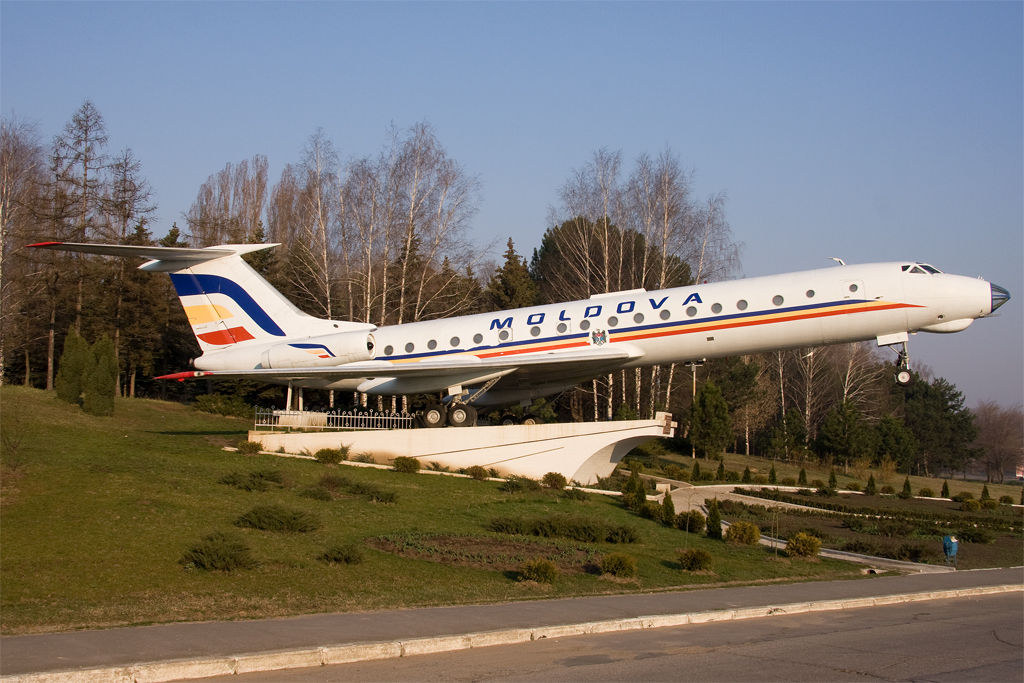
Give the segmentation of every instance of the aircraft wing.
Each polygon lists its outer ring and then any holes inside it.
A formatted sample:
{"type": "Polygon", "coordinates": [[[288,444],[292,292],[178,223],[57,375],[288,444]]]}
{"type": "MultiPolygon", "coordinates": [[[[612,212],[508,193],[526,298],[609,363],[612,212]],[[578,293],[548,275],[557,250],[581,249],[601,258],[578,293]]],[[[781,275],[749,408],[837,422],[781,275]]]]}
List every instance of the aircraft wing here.
{"type": "Polygon", "coordinates": [[[322,385],[342,380],[363,379],[359,391],[378,390],[372,393],[424,393],[443,390],[454,385],[473,385],[515,373],[517,383],[527,380],[549,384],[589,377],[616,369],[643,355],[641,351],[622,343],[611,346],[594,347],[578,350],[544,352],[483,359],[470,355],[402,363],[383,361],[363,361],[336,366],[296,368],[257,368],[249,370],[200,370],[170,374],[157,378],[181,380],[200,378],[246,379],[305,384],[311,380],[322,385]]]}

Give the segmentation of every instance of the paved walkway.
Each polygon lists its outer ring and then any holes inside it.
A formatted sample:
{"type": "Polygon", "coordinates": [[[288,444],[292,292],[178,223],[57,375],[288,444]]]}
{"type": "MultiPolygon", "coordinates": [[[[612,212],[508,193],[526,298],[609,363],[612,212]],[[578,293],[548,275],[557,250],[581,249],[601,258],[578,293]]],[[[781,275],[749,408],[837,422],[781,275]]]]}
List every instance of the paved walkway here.
{"type": "Polygon", "coordinates": [[[592,632],[644,628],[716,620],[761,617],[779,613],[859,607],[905,601],[1006,591],[1006,599],[1020,601],[1024,584],[1024,567],[821,582],[533,601],[515,603],[317,615],[255,621],[190,623],[0,638],[0,676],[9,681],[78,680],[153,681],[374,659],[592,632]]]}

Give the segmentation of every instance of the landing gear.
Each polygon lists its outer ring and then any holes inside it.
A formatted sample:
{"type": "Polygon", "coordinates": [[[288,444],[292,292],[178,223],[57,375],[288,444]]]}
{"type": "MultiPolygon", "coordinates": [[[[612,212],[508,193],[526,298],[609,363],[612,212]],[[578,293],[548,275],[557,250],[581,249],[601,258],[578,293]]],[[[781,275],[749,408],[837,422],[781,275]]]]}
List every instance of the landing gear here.
{"type": "Polygon", "coordinates": [[[910,362],[907,343],[902,341],[901,347],[897,352],[898,355],[896,363],[897,371],[895,379],[898,384],[907,385],[911,383],[912,379],[912,375],[910,371],[910,362]]]}

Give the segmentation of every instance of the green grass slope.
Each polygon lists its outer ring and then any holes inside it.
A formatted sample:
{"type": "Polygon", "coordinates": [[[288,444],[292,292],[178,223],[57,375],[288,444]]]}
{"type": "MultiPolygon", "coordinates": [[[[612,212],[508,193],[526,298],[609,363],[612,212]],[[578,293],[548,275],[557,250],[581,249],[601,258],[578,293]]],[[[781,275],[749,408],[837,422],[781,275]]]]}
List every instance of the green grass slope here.
{"type": "Polygon", "coordinates": [[[118,400],[113,418],[91,417],[61,402],[51,393],[17,387],[0,388],[2,492],[0,511],[0,631],[9,634],[177,621],[257,618],[301,613],[511,600],[779,580],[800,580],[857,575],[857,569],[840,562],[777,558],[762,549],[726,545],[642,519],[602,496],[572,501],[553,492],[504,493],[495,482],[337,466],[267,455],[246,456],[221,449],[244,438],[248,422],[204,414],[177,404],[145,400],[118,400]],[[488,530],[489,521],[502,516],[535,517],[568,514],[636,528],[641,541],[629,544],[592,543],[497,534],[488,530]],[[228,572],[191,570],[180,562],[184,553],[205,535],[225,531],[248,546],[258,567],[228,572]],[[319,528],[305,533],[279,533],[235,526],[235,520],[255,507],[274,505],[315,517],[319,528]],[[561,557],[565,565],[552,585],[517,580],[515,567],[531,557],[561,557]],[[601,557],[619,551],[635,557],[639,570],[633,579],[611,578],[594,569],[601,557]],[[674,559],[677,547],[706,548],[715,556],[710,572],[684,573],[674,559]],[[281,481],[256,491],[221,483],[227,476],[244,482],[251,473],[270,471],[281,481]],[[328,548],[353,545],[362,551],[362,563],[329,563],[318,559],[328,548]],[[318,498],[308,495],[326,473],[347,478],[352,486],[318,498]],[[395,503],[377,503],[362,492],[374,488],[395,494],[395,503]]]}

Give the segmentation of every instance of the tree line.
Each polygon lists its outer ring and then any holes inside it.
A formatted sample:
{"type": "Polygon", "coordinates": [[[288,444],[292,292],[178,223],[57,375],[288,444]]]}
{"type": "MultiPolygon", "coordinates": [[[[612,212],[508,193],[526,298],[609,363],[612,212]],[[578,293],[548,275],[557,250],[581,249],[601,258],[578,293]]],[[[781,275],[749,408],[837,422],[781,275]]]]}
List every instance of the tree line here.
{"type": "MultiPolygon", "coordinates": [[[[129,147],[113,153],[103,116],[88,100],[47,144],[33,125],[8,117],[2,118],[0,178],[0,381],[53,388],[61,348],[70,330],[86,339],[111,338],[117,367],[116,391],[123,395],[187,399],[210,388],[202,384],[154,383],[151,376],[182,369],[199,351],[168,280],[140,272],[123,260],[25,249],[27,243],[50,240],[201,246],[223,243],[280,242],[279,248],[246,256],[251,265],[310,315],[385,325],[583,298],[598,293],[637,288],[657,289],[722,279],[737,272],[739,247],[727,222],[725,194],[696,197],[692,174],[669,149],[625,163],[620,152],[601,149],[568,174],[549,213],[546,233],[527,259],[510,236],[502,262],[494,265],[468,234],[480,200],[480,181],[449,155],[429,123],[390,129],[378,153],[344,159],[326,133],[318,129],[272,184],[266,157],[258,154],[215,171],[198,189],[194,203],[165,236],[156,239],[148,229],[157,209],[140,163],[129,147]]],[[[576,420],[650,416],[662,409],[680,416],[695,449],[706,426],[719,423],[717,441],[743,451],[784,458],[831,457],[845,462],[889,458],[905,469],[959,468],[983,453],[1002,453],[1003,467],[1020,453],[1005,445],[1020,437],[1000,407],[982,405],[976,415],[963,407],[963,396],[944,380],[921,380],[906,390],[892,388],[889,366],[869,345],[855,344],[718,360],[699,366],[671,365],[610,373],[532,407],[534,411],[576,420]],[[945,433],[935,427],[940,416],[949,423],[945,433]],[[709,417],[724,404],[724,420],[709,417]]],[[[280,389],[237,383],[216,390],[240,392],[251,402],[280,400],[280,389]]],[[[359,404],[366,397],[339,397],[359,404]]]]}

